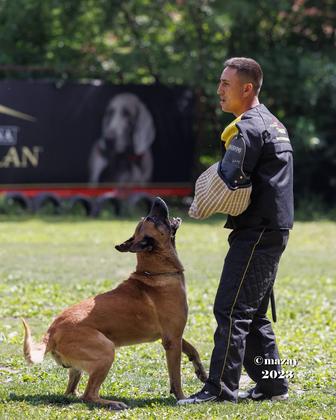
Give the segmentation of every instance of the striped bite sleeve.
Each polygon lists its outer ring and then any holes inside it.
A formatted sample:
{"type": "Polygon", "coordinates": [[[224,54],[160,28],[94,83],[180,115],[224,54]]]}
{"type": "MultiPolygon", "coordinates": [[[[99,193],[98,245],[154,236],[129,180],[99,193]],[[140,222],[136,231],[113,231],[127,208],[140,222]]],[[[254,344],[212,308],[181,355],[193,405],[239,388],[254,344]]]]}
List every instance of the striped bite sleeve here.
{"type": "Polygon", "coordinates": [[[196,219],[205,219],[216,213],[221,213],[236,216],[244,212],[250,203],[250,198],[252,187],[250,186],[233,190],[229,189],[223,180],[218,176],[218,167],[219,163],[217,162],[211,166],[204,172],[199,177],[196,182],[194,198],[189,210],[189,216],[196,219]]]}

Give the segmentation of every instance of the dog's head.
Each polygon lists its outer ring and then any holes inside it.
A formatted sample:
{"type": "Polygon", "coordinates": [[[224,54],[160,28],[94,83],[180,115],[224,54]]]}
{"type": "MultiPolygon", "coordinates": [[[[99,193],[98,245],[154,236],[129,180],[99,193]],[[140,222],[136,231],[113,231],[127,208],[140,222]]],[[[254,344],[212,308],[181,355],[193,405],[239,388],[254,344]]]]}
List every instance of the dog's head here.
{"type": "Polygon", "coordinates": [[[133,235],[130,239],[115,247],[119,252],[133,252],[135,253],[148,251],[147,252],[164,249],[171,245],[175,246],[175,234],[182,221],[180,218],[175,218],[169,219],[169,214],[167,205],[161,198],[157,197],[154,202],[148,215],[139,222],[133,235]]]}
{"type": "Polygon", "coordinates": [[[103,118],[102,127],[102,135],[105,142],[105,146],[107,150],[113,151],[118,154],[127,153],[131,153],[137,155],[141,155],[149,148],[153,141],[155,136],[155,132],[153,120],[149,111],[143,102],[135,95],[131,93],[122,93],[113,97],[108,104],[103,118]]]}

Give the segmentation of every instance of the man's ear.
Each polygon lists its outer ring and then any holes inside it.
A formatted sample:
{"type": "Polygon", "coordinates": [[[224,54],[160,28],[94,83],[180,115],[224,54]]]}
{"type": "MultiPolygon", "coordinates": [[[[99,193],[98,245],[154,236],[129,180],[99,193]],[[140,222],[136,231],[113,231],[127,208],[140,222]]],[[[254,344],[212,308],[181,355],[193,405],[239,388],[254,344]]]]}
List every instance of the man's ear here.
{"type": "Polygon", "coordinates": [[[252,93],[253,95],[254,87],[252,83],[246,83],[244,84],[243,93],[245,97],[250,95],[252,93]]]}
{"type": "Polygon", "coordinates": [[[119,245],[116,245],[115,248],[116,249],[120,252],[126,252],[130,251],[130,249],[133,244],[134,240],[134,236],[133,236],[126,241],[119,245]]]}

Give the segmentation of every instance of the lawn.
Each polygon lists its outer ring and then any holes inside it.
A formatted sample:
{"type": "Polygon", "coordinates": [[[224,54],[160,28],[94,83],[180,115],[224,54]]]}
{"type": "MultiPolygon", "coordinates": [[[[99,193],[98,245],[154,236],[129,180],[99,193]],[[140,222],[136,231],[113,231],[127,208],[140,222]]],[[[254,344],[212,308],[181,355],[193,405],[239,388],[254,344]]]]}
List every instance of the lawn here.
{"type": "MultiPolygon", "coordinates": [[[[119,254],[113,246],[130,237],[136,224],[136,220],[121,220],[115,221],[54,218],[2,219],[0,233],[0,419],[34,418],[39,419],[96,419],[100,418],[167,419],[185,418],[200,419],[257,419],[331,419],[336,417],[335,368],[336,328],[336,281],[336,223],[324,221],[318,222],[296,223],[280,266],[275,290],[277,302],[278,321],[274,326],[282,358],[297,359],[298,366],[285,368],[295,372],[290,384],[290,399],[287,403],[253,402],[235,404],[210,403],[200,406],[177,407],[169,392],[164,352],[159,342],[122,348],[117,353],[116,360],[101,390],[101,394],[106,398],[122,400],[130,406],[129,410],[117,413],[84,404],[74,398],[62,397],[67,381],[67,370],[58,367],[48,354],[43,364],[30,367],[25,364],[22,354],[23,329],[19,318],[23,316],[29,321],[36,339],[40,337],[51,321],[63,308],[84,298],[110,289],[126,278],[135,266],[135,256],[131,254],[119,254]]],[[[215,324],[212,312],[212,305],[227,246],[228,231],[222,228],[223,220],[218,218],[205,222],[195,222],[186,217],[177,235],[177,249],[185,268],[188,288],[189,314],[185,337],[197,347],[205,364],[208,369],[215,324]]],[[[196,392],[202,386],[195,377],[190,362],[184,357],[182,367],[185,394],[196,392]]],[[[82,392],[86,381],[85,376],[79,385],[82,392]]],[[[243,387],[248,387],[247,378],[243,375],[243,387]]]]}

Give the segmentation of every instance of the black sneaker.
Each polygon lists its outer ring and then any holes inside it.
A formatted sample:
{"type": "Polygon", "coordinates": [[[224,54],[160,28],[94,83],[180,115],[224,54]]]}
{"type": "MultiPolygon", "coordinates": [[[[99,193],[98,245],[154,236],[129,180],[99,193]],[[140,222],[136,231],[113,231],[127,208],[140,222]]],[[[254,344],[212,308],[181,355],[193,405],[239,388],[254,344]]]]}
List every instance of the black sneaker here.
{"type": "Polygon", "coordinates": [[[241,400],[245,400],[249,399],[257,401],[267,400],[274,401],[284,401],[288,399],[288,394],[287,392],[283,394],[271,396],[265,394],[258,390],[257,387],[255,387],[251,389],[246,391],[239,391],[238,395],[238,399],[241,400]]]}
{"type": "Polygon", "coordinates": [[[204,389],[203,389],[197,393],[194,394],[187,398],[176,401],[178,405],[195,404],[199,403],[212,402],[221,401],[219,397],[210,393],[210,392],[204,389]]]}

